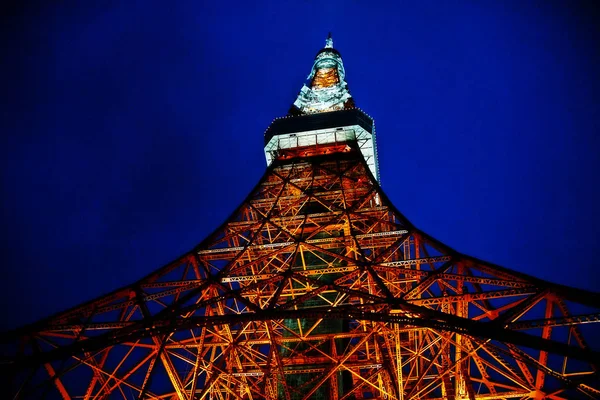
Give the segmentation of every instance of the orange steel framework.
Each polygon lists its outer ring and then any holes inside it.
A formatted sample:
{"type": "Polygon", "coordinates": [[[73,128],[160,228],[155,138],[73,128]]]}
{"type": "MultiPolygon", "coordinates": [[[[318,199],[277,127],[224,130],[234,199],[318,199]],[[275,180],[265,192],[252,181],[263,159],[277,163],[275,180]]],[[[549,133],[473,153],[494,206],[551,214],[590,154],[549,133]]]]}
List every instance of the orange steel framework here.
{"type": "Polygon", "coordinates": [[[114,399],[481,399],[559,399],[600,398],[598,375],[599,354],[583,337],[599,342],[600,295],[551,283],[461,254],[414,227],[389,201],[366,162],[356,139],[280,150],[256,187],[220,228],[189,252],[132,285],[3,336],[4,348],[1,371],[11,398],[114,399]]]}

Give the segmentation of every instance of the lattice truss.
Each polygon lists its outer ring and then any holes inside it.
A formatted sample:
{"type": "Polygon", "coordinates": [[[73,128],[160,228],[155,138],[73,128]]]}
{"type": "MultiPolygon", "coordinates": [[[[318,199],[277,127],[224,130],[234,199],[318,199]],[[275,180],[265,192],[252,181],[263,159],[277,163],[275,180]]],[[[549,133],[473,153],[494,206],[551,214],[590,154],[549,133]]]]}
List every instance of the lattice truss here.
{"type": "Polygon", "coordinates": [[[598,353],[585,342],[585,336],[598,342],[599,296],[547,282],[458,253],[414,227],[394,208],[373,178],[358,152],[275,162],[240,207],[217,230],[193,250],[136,283],[3,337],[5,343],[18,338],[19,346],[5,346],[2,375],[12,384],[11,396],[19,398],[109,399],[452,399],[599,398],[598,353]]]}

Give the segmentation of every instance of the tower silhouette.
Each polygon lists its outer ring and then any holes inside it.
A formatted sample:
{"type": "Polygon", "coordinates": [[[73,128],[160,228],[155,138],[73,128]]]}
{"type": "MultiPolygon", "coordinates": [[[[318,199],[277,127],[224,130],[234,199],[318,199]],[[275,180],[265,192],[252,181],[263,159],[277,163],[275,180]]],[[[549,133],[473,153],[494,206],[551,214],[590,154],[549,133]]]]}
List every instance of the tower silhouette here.
{"type": "Polygon", "coordinates": [[[356,106],[347,86],[343,63],[330,35],[317,55],[307,81],[286,116],[274,120],[265,132],[266,172],[244,201],[218,229],[187,253],[131,285],[2,336],[2,375],[10,398],[117,399],[447,399],[600,398],[600,386],[597,373],[600,355],[594,348],[599,336],[600,295],[551,283],[459,253],[413,226],[392,204],[380,187],[374,121],[356,106]],[[584,337],[595,341],[590,347],[584,337]]]}

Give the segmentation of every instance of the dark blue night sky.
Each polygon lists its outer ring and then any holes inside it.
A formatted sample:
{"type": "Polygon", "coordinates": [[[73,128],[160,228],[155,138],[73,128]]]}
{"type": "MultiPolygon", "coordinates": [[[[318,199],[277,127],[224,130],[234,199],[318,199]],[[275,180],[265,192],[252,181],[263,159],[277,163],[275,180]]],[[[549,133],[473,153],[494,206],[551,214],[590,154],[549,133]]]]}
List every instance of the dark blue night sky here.
{"type": "Polygon", "coordinates": [[[265,171],[262,135],[272,119],[287,113],[329,31],[344,59],[349,86],[357,105],[376,119],[382,186],[396,206],[418,227],[457,250],[540,278],[590,290],[598,290],[600,131],[600,15],[593,2],[559,1],[390,1],[293,1],[254,2],[64,1],[51,5],[7,6],[0,27],[2,207],[1,248],[3,283],[0,299],[3,330],[24,324],[131,283],[193,247],[218,226],[244,198],[265,171]]]}

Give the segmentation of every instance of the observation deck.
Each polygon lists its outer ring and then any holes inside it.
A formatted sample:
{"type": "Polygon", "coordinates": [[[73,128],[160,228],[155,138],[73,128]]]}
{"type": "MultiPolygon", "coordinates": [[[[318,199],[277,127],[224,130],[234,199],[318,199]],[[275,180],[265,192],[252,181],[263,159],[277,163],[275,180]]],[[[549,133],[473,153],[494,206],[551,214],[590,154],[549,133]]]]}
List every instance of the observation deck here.
{"type": "Polygon", "coordinates": [[[379,172],[377,158],[377,150],[375,136],[375,128],[373,119],[358,108],[353,108],[334,111],[283,117],[275,119],[265,132],[265,157],[269,166],[283,151],[296,148],[313,148],[332,147],[326,145],[347,144],[356,143],[370,170],[374,177],[379,181],[379,172]]]}

